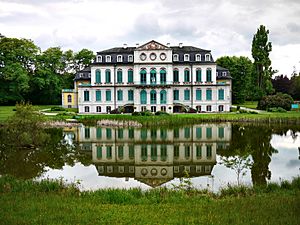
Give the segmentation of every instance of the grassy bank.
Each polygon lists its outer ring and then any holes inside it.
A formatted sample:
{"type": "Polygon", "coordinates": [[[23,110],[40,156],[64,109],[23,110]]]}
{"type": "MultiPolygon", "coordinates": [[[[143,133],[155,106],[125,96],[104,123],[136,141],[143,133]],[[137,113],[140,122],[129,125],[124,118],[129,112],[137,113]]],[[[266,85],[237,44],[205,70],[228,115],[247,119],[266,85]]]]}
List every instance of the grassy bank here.
{"type": "Polygon", "coordinates": [[[144,192],[138,189],[126,190],[102,190],[91,192],[80,192],[74,185],[66,186],[60,182],[46,181],[40,182],[22,181],[6,177],[1,177],[0,182],[0,224],[292,224],[299,224],[300,216],[300,178],[295,178],[292,183],[284,182],[280,185],[272,184],[265,188],[232,187],[226,188],[218,194],[214,194],[203,191],[192,190],[188,191],[182,190],[178,191],[163,189],[155,189],[144,192]]]}

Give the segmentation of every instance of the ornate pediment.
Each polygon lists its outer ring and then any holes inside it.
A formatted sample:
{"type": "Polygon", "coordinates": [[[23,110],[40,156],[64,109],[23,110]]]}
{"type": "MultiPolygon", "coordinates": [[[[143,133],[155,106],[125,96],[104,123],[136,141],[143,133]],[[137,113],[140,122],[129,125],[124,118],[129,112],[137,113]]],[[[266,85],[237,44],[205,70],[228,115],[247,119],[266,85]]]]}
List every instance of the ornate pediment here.
{"type": "Polygon", "coordinates": [[[137,48],[139,50],[165,50],[170,49],[170,48],[157,42],[153,40],[137,48]]]}

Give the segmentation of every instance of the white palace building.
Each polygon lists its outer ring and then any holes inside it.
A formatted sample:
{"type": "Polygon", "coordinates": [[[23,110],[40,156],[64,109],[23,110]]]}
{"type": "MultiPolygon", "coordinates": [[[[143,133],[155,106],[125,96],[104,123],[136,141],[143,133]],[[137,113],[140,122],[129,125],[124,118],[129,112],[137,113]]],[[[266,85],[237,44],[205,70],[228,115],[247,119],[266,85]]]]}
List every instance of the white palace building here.
{"type": "Polygon", "coordinates": [[[216,65],[210,51],[191,46],[184,46],[180,44],[177,46],[163,45],[153,40],[145,44],[134,47],[128,47],[125,43],[123,47],[117,47],[98,52],[95,61],[88,67],[77,73],[74,82],[74,89],[64,89],[62,92],[62,103],[63,107],[78,107],[79,113],[86,114],[107,113],[116,110],[126,113],[149,110],[153,112],[164,111],[169,113],[192,112],[221,112],[230,110],[231,102],[231,78],[228,70],[216,65]]]}

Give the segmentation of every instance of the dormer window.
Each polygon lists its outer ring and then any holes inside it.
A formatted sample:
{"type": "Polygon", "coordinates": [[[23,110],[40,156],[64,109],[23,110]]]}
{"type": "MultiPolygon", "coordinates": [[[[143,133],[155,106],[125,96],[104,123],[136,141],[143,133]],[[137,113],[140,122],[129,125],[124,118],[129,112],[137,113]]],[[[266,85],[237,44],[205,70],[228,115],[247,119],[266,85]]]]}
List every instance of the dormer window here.
{"type": "Polygon", "coordinates": [[[179,55],[178,54],[174,54],[173,57],[173,61],[179,61],[179,55]]]}
{"type": "Polygon", "coordinates": [[[200,54],[196,54],[195,58],[196,60],[197,61],[201,61],[201,55],[200,54]]]}
{"type": "Polygon", "coordinates": [[[96,62],[102,62],[102,56],[100,55],[99,54],[96,58],[96,62]]]}
{"type": "Polygon", "coordinates": [[[222,72],[222,76],[226,76],[226,72],[222,72]]]}
{"type": "Polygon", "coordinates": [[[128,55],[128,62],[133,62],[133,55],[128,55]]]}
{"type": "Polygon", "coordinates": [[[205,61],[211,61],[211,59],[210,54],[206,54],[205,57],[205,61]]]}
{"type": "Polygon", "coordinates": [[[184,54],[184,61],[189,61],[189,54],[184,54]]]}
{"type": "Polygon", "coordinates": [[[117,58],[117,62],[122,62],[122,55],[118,55],[117,58]]]}
{"type": "Polygon", "coordinates": [[[111,57],[112,56],[108,55],[106,57],[106,62],[111,62],[111,57]]]}

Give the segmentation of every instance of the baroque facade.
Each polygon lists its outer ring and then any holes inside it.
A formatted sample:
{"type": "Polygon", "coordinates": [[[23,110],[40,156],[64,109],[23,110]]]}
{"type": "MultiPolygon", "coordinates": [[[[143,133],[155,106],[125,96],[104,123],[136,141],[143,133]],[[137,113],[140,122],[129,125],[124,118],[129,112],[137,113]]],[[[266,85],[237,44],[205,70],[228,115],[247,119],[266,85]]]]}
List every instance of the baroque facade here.
{"type": "Polygon", "coordinates": [[[180,44],[176,46],[163,45],[153,40],[140,46],[130,47],[126,45],[98,52],[94,61],[89,67],[77,73],[74,82],[74,89],[65,89],[62,93],[62,103],[64,107],[78,107],[80,113],[109,113],[113,110],[118,110],[122,112],[129,113],[135,111],[140,111],[151,110],[152,112],[163,111],[171,113],[187,112],[193,110],[199,112],[221,112],[230,110],[231,102],[231,78],[228,70],[216,65],[210,51],[191,46],[184,46],[180,44]]]}

